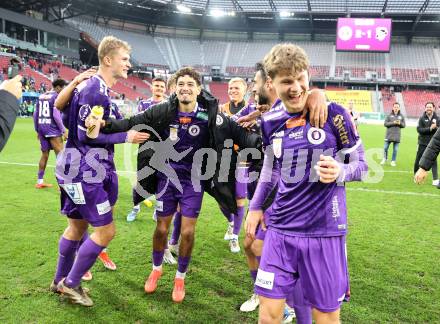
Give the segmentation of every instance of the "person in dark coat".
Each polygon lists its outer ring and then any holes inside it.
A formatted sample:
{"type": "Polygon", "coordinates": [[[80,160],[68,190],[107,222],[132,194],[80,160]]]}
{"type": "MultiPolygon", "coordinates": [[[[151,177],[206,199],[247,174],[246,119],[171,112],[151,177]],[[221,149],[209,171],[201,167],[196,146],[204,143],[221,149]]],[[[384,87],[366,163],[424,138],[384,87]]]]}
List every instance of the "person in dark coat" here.
{"type": "MultiPolygon", "coordinates": [[[[436,162],[438,155],[440,151],[440,131],[439,128],[431,139],[422,156],[419,162],[419,168],[415,175],[414,179],[415,183],[419,184],[423,183],[426,178],[428,172],[431,168],[436,162]]],[[[436,187],[440,189],[440,184],[436,187]]]]}
{"type": "Polygon", "coordinates": [[[384,156],[381,162],[382,165],[386,163],[388,158],[388,149],[391,143],[393,143],[393,151],[391,163],[391,166],[396,166],[396,161],[398,150],[399,145],[401,138],[401,129],[406,127],[404,116],[401,114],[400,107],[400,103],[394,102],[392,112],[387,116],[384,122],[384,126],[386,127],[386,131],[384,149],[384,156]]]}
{"type": "MultiPolygon", "coordinates": [[[[435,111],[435,106],[433,102],[427,102],[425,105],[425,111],[419,119],[417,129],[418,135],[418,148],[414,165],[414,174],[418,171],[419,167],[419,163],[421,158],[431,139],[437,130],[440,125],[440,120],[439,122],[438,116],[435,111]]],[[[432,185],[437,186],[439,185],[437,166],[436,160],[432,165],[432,174],[433,180],[432,185]]]]}
{"type": "Polygon", "coordinates": [[[153,238],[153,270],[145,284],[145,292],[154,293],[162,273],[162,265],[168,230],[173,215],[179,205],[182,216],[181,231],[181,241],[179,249],[178,266],[172,296],[173,302],[182,302],[185,296],[184,279],[191,257],[197,220],[204,190],[215,198],[220,206],[235,213],[237,209],[235,194],[235,175],[237,156],[233,149],[234,144],[244,149],[255,149],[256,158],[261,159],[262,142],[259,135],[249,132],[227,116],[218,112],[218,100],[208,92],[201,89],[200,75],[193,68],[183,68],[176,72],[177,88],[167,101],[158,104],[149,109],[126,120],[107,119],[103,132],[118,132],[122,129],[129,130],[133,127],[143,127],[151,134],[150,141],[140,147],[138,155],[138,182],[135,189],[134,203],[144,200],[148,194],[156,194],[157,202],[156,209],[157,223],[153,238]],[[207,152],[207,158],[201,155],[202,152],[207,152]],[[198,187],[193,183],[195,178],[198,187]]]}
{"type": "Polygon", "coordinates": [[[0,86],[0,153],[6,143],[14,126],[20,106],[17,100],[21,98],[22,94],[21,76],[19,75],[10,80],[3,81],[0,86]]]}

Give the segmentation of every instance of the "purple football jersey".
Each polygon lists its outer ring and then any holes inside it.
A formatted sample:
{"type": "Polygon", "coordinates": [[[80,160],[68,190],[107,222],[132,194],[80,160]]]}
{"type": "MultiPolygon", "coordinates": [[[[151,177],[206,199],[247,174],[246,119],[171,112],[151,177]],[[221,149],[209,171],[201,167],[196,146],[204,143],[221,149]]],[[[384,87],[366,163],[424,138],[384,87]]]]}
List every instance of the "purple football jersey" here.
{"type": "Polygon", "coordinates": [[[281,175],[278,181],[278,190],[274,202],[267,212],[270,219],[270,227],[277,231],[288,235],[316,237],[345,235],[347,226],[346,197],[344,185],[335,183],[325,184],[320,182],[316,172],[313,168],[319,160],[321,154],[334,157],[340,152],[348,153],[360,146],[360,140],[348,113],[344,108],[334,103],[328,105],[328,119],[323,129],[315,128],[310,125],[308,118],[301,117],[301,113],[292,114],[288,113],[283,104],[279,102],[280,107],[275,107],[262,116],[262,126],[263,145],[272,149],[276,163],[281,166],[281,175]]]}
{"type": "MultiPolygon", "coordinates": [[[[106,171],[111,171],[115,170],[113,159],[114,153],[114,144],[119,143],[124,143],[126,138],[127,133],[106,134],[100,133],[96,139],[89,139],[86,135],[86,130],[85,121],[94,106],[102,106],[104,110],[103,120],[108,119],[110,117],[120,118],[119,112],[111,102],[109,94],[110,89],[105,82],[100,76],[96,75],[91,78],[83,82],[75,88],[69,107],[67,111],[68,117],[65,119],[68,123],[69,133],[66,145],[66,150],[73,149],[81,155],[76,160],[79,165],[79,172],[78,177],[81,177],[81,173],[86,170],[97,169],[98,167],[91,167],[90,161],[86,161],[86,156],[90,150],[102,147],[101,154],[94,154],[94,158],[104,167],[106,171]]],[[[68,169],[72,157],[65,156],[65,159],[60,159],[57,163],[63,163],[68,169]]]]}
{"type": "Polygon", "coordinates": [[[61,120],[61,115],[59,111],[54,107],[54,103],[58,95],[58,93],[54,91],[49,91],[39,96],[39,97],[34,114],[34,123],[35,129],[41,136],[46,137],[52,137],[61,136],[64,132],[64,127],[61,120]]]}
{"type": "Polygon", "coordinates": [[[137,108],[138,112],[139,113],[144,111],[161,102],[159,101],[154,101],[152,97],[146,100],[143,100],[139,101],[137,108]]]}
{"type": "Polygon", "coordinates": [[[199,149],[207,146],[208,138],[208,120],[207,109],[197,105],[193,112],[188,113],[178,112],[175,119],[170,124],[169,128],[165,129],[162,134],[160,134],[163,140],[168,138],[175,143],[173,148],[180,153],[190,148],[192,149],[178,162],[170,161],[170,165],[179,173],[179,171],[184,173],[191,171],[194,153],[199,149]]]}

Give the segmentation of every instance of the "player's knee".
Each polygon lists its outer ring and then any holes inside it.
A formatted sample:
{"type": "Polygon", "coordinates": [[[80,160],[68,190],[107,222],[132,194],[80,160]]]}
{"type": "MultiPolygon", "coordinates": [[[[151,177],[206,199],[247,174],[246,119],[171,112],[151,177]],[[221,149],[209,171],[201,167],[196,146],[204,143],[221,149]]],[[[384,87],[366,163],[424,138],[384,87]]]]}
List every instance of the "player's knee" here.
{"type": "Polygon", "coordinates": [[[110,224],[100,227],[96,227],[94,232],[92,235],[93,240],[99,245],[105,247],[107,247],[109,244],[113,239],[116,234],[116,229],[113,222],[110,224]]]}
{"type": "Polygon", "coordinates": [[[279,323],[280,321],[280,316],[278,316],[268,308],[260,308],[259,314],[259,318],[258,323],[261,324],[266,324],[279,323]]]}
{"type": "Polygon", "coordinates": [[[250,237],[246,236],[245,235],[245,239],[243,241],[243,246],[246,254],[248,255],[253,254],[252,248],[252,244],[253,240],[250,237]]]}
{"type": "Polygon", "coordinates": [[[159,237],[163,237],[167,236],[167,233],[168,229],[165,223],[163,222],[158,222],[156,226],[155,232],[155,236],[159,237]]]}
{"type": "Polygon", "coordinates": [[[316,324],[339,324],[340,322],[340,314],[339,310],[332,312],[324,313],[314,309],[313,313],[316,324]]]}
{"type": "Polygon", "coordinates": [[[263,247],[262,241],[258,240],[254,240],[252,243],[250,248],[252,252],[255,256],[260,256],[262,255],[262,251],[263,247]]]}
{"type": "Polygon", "coordinates": [[[192,240],[194,236],[195,230],[195,228],[193,227],[182,227],[181,232],[181,239],[186,240],[192,240]]]}

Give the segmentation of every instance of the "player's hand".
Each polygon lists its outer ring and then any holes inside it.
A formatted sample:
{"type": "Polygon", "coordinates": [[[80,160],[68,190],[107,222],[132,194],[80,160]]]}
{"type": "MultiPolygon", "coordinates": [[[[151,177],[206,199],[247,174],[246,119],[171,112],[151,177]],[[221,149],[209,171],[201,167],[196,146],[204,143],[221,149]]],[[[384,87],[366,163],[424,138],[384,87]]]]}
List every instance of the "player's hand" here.
{"type": "Polygon", "coordinates": [[[424,183],[425,180],[427,176],[427,171],[421,168],[419,168],[414,177],[414,181],[416,184],[420,184],[424,183]]]}
{"type": "Polygon", "coordinates": [[[431,124],[430,129],[431,130],[433,130],[437,128],[437,124],[435,122],[431,124]]]}
{"type": "Polygon", "coordinates": [[[83,81],[88,79],[97,73],[97,70],[93,68],[91,68],[79,74],[75,77],[73,81],[78,85],[79,84],[83,81]]]}
{"type": "Polygon", "coordinates": [[[3,81],[0,86],[0,90],[5,90],[12,94],[13,95],[18,99],[20,99],[22,95],[22,83],[21,85],[22,75],[18,75],[13,78],[12,79],[3,81]]]}
{"type": "Polygon", "coordinates": [[[256,110],[260,112],[262,114],[266,112],[270,109],[270,105],[264,104],[262,105],[258,105],[256,106],[256,110]]]}
{"type": "Polygon", "coordinates": [[[139,144],[143,143],[149,139],[150,138],[150,134],[148,133],[140,132],[133,130],[131,130],[127,132],[127,137],[126,142],[135,144],[139,144]]]}
{"type": "Polygon", "coordinates": [[[339,164],[333,157],[329,156],[320,155],[320,159],[314,167],[319,177],[319,181],[323,183],[331,183],[335,181],[336,181],[340,174],[341,170],[341,168],[339,164]]]}
{"type": "Polygon", "coordinates": [[[254,126],[255,126],[257,122],[255,121],[257,120],[252,120],[252,121],[240,123],[239,125],[244,128],[249,130],[254,126]]]}
{"type": "Polygon", "coordinates": [[[264,231],[266,230],[266,226],[264,222],[264,215],[262,210],[257,210],[253,211],[249,211],[247,216],[245,222],[246,235],[250,237],[253,240],[255,240],[255,234],[257,226],[260,224],[260,225],[264,231]]]}
{"type": "Polygon", "coordinates": [[[312,90],[308,96],[305,108],[303,112],[303,116],[304,118],[309,111],[310,114],[310,124],[315,127],[323,128],[328,116],[328,109],[325,95],[323,91],[314,89],[316,90],[312,90]]]}

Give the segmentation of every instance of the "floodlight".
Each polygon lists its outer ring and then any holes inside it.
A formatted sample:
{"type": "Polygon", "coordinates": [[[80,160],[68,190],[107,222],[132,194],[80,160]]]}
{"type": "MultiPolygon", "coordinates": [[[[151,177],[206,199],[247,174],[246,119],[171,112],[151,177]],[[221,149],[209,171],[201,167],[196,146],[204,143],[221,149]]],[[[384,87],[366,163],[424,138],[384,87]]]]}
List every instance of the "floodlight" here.
{"type": "Polygon", "coordinates": [[[188,7],[182,4],[177,4],[176,6],[177,10],[183,13],[191,13],[191,9],[188,7]]]}

